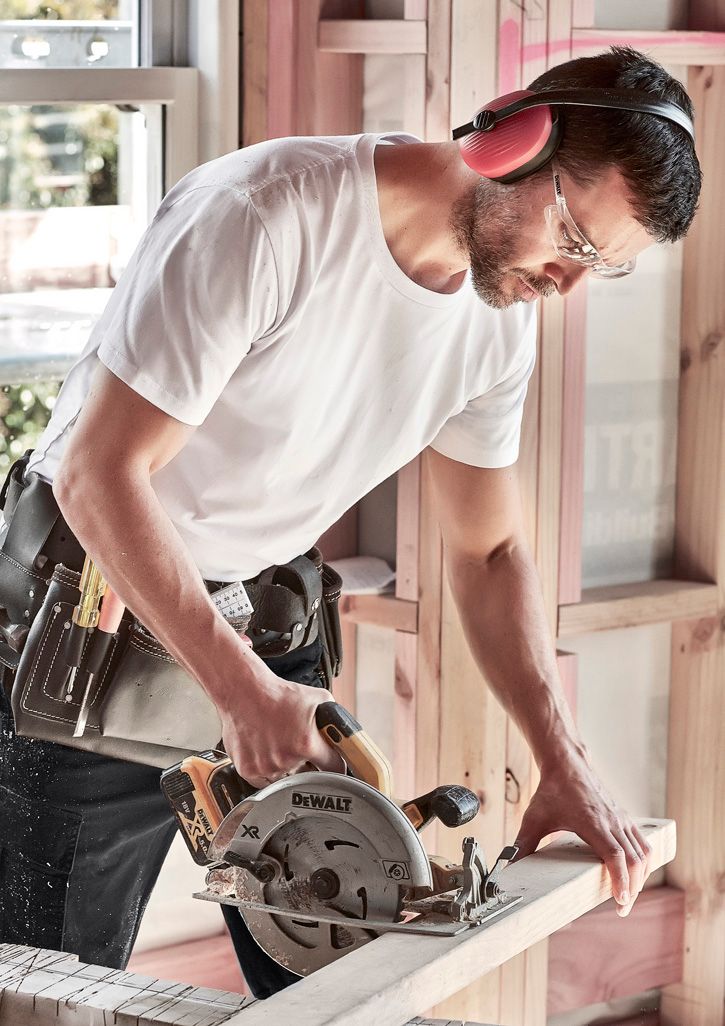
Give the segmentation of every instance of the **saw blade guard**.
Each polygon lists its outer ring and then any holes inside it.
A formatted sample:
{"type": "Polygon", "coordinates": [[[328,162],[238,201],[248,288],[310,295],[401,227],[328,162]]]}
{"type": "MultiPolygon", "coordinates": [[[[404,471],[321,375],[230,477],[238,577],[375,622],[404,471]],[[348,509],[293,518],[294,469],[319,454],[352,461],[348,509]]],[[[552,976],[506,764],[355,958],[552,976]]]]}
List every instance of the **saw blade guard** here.
{"type": "Polygon", "coordinates": [[[377,937],[376,931],[365,928],[365,920],[399,921],[405,893],[411,888],[432,886],[430,864],[418,834],[400,808],[378,790],[355,778],[334,773],[311,772],[280,780],[242,802],[223,821],[214,839],[214,857],[234,865],[236,898],[264,904],[268,908],[294,909],[306,914],[337,915],[349,920],[349,926],[305,920],[247,909],[239,909],[253,937],[268,954],[291,971],[304,976],[377,937]]]}

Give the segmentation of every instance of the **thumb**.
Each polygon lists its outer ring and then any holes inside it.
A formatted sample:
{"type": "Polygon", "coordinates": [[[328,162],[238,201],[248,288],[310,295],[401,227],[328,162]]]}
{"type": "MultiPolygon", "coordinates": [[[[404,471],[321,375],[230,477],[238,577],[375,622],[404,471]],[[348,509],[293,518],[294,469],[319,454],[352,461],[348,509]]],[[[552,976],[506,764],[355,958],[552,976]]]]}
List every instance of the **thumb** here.
{"type": "Polygon", "coordinates": [[[533,817],[524,815],[521,826],[514,843],[519,850],[515,858],[512,862],[517,862],[535,852],[539,843],[544,835],[545,831],[538,829],[534,826],[533,817]]]}

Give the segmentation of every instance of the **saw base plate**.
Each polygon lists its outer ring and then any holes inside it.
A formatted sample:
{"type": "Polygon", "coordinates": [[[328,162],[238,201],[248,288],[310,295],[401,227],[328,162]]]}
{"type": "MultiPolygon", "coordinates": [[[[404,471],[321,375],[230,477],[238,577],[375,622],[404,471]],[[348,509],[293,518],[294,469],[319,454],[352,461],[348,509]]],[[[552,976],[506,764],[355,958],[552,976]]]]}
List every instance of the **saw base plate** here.
{"type": "MultiPolygon", "coordinates": [[[[508,896],[499,904],[493,907],[475,921],[454,922],[437,913],[431,913],[411,919],[405,922],[394,922],[372,919],[361,921],[340,916],[305,913],[299,910],[271,907],[261,903],[224,896],[206,890],[192,894],[194,898],[233,906],[255,912],[262,912],[272,916],[286,917],[313,922],[321,922],[344,926],[349,930],[362,929],[369,931],[411,933],[422,935],[445,936],[456,936],[470,929],[482,926],[501,913],[510,909],[523,900],[523,896],[508,896]]],[[[441,900],[439,894],[436,899],[441,900]]]]}

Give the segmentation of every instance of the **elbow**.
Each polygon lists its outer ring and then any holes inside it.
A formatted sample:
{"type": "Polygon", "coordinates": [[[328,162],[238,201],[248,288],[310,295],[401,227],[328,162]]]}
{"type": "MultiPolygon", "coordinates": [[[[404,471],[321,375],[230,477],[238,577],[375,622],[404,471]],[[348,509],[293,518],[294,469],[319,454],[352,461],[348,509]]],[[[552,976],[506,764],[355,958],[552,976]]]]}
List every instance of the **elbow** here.
{"type": "Polygon", "coordinates": [[[488,570],[497,569],[502,565],[514,563],[523,556],[530,554],[530,550],[527,540],[518,534],[507,537],[491,547],[481,547],[452,550],[447,547],[446,554],[446,561],[452,572],[458,574],[465,574],[471,571],[478,572],[488,570]]]}
{"type": "Polygon", "coordinates": [[[74,461],[70,460],[66,451],[57,469],[52,484],[53,494],[60,511],[71,527],[75,506],[79,501],[83,486],[80,473],[74,467],[74,461]]]}

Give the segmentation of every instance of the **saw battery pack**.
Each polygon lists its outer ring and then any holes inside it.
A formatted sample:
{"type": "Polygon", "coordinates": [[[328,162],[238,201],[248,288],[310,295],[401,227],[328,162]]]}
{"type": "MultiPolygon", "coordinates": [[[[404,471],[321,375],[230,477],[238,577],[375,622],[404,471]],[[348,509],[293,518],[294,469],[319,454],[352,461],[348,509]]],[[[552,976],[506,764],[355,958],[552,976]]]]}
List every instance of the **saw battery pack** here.
{"type": "Polygon", "coordinates": [[[221,752],[207,751],[186,758],[181,762],[164,771],[161,776],[161,787],[169,802],[180,827],[184,839],[195,862],[202,866],[211,865],[213,860],[208,857],[209,847],[215,832],[226,815],[255,790],[239,776],[228,756],[221,752]]]}

